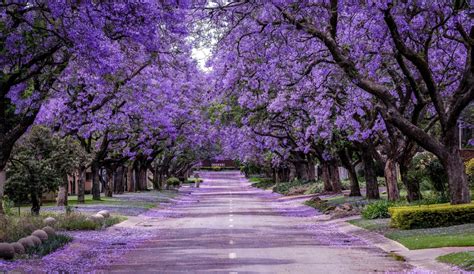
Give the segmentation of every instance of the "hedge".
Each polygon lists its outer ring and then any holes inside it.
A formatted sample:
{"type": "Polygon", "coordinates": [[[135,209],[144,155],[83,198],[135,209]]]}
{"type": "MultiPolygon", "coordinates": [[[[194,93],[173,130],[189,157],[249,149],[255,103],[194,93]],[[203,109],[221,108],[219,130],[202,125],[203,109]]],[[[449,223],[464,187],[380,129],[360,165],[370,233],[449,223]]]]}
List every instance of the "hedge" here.
{"type": "Polygon", "coordinates": [[[469,204],[453,205],[447,204],[425,205],[415,206],[393,207],[389,208],[389,212],[391,216],[391,226],[403,229],[429,228],[465,224],[474,222],[474,203],[469,204]]]}
{"type": "Polygon", "coordinates": [[[178,178],[174,177],[170,177],[166,180],[166,184],[169,186],[178,187],[180,184],[180,180],[178,178]]]}

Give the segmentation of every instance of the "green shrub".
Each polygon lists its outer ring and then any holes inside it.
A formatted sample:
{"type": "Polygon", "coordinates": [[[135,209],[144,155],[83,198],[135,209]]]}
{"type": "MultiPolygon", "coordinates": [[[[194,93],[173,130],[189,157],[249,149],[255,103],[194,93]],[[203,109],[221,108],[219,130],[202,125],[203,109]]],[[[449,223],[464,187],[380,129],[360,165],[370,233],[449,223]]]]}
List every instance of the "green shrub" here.
{"type": "Polygon", "coordinates": [[[50,216],[56,218],[57,222],[53,227],[57,230],[75,231],[78,230],[96,230],[111,226],[126,220],[126,218],[122,216],[112,216],[104,220],[104,224],[100,224],[87,219],[87,215],[73,212],[68,214],[45,214],[38,216],[33,216],[29,215],[25,216],[0,216],[0,242],[15,242],[24,237],[31,235],[32,232],[45,226],[43,221],[45,217],[50,216]]]}
{"type": "Polygon", "coordinates": [[[198,178],[189,178],[183,183],[189,184],[193,184],[197,182],[202,183],[203,181],[202,179],[198,178]]]}
{"type": "Polygon", "coordinates": [[[426,172],[429,178],[434,191],[438,192],[442,196],[446,196],[446,193],[448,185],[448,176],[443,166],[437,157],[430,162],[429,163],[426,168],[426,172]]]}
{"type": "Polygon", "coordinates": [[[471,158],[470,160],[465,163],[466,171],[467,177],[468,175],[469,182],[471,187],[474,187],[474,158],[471,158]]]}
{"type": "Polygon", "coordinates": [[[270,178],[252,178],[252,180],[249,180],[255,182],[251,185],[254,187],[260,188],[263,189],[267,189],[275,184],[273,180],[270,178]]]}
{"type": "Polygon", "coordinates": [[[273,187],[273,192],[279,193],[284,195],[288,195],[288,194],[292,188],[299,187],[304,185],[308,186],[311,182],[306,181],[294,180],[290,182],[282,182],[278,184],[273,187]]]}
{"type": "Polygon", "coordinates": [[[294,195],[302,195],[308,190],[309,186],[310,185],[299,185],[291,187],[285,195],[291,196],[294,195]]]}
{"type": "Polygon", "coordinates": [[[102,225],[93,221],[94,220],[87,219],[87,216],[80,214],[76,213],[72,213],[68,215],[64,215],[58,218],[58,225],[59,229],[71,231],[74,230],[95,230],[99,229],[103,226],[102,225]]]}
{"type": "Polygon", "coordinates": [[[469,204],[455,205],[446,204],[430,205],[396,207],[392,207],[388,210],[391,216],[391,225],[403,229],[425,228],[447,226],[470,223],[474,222],[474,203],[469,204]]]}
{"type": "Polygon", "coordinates": [[[13,211],[13,209],[15,205],[16,204],[7,197],[9,196],[4,196],[3,202],[3,206],[4,214],[6,215],[10,215],[14,214],[13,211]]]}
{"type": "Polygon", "coordinates": [[[105,227],[109,227],[122,222],[126,220],[127,220],[127,218],[122,216],[112,216],[108,218],[106,218],[104,223],[105,227]]]}
{"type": "Polygon", "coordinates": [[[242,172],[247,176],[249,176],[251,174],[261,174],[262,172],[262,167],[259,165],[258,165],[251,163],[246,163],[240,166],[240,171],[242,172]]]}
{"type": "Polygon", "coordinates": [[[412,164],[408,172],[408,179],[411,183],[415,184],[419,184],[422,190],[429,190],[437,192],[441,197],[446,195],[448,180],[447,174],[438,158],[431,153],[427,152],[423,152],[415,155],[412,161],[412,164]]]}
{"type": "Polygon", "coordinates": [[[38,229],[40,229],[44,226],[42,217],[36,216],[21,217],[13,216],[0,216],[0,242],[14,242],[24,237],[31,235],[32,232],[38,229]]]}
{"type": "Polygon", "coordinates": [[[166,184],[169,186],[175,187],[179,187],[180,185],[180,180],[178,178],[174,177],[171,177],[166,180],[166,184]]]}
{"type": "Polygon", "coordinates": [[[317,199],[316,200],[310,199],[312,200],[305,201],[304,204],[308,206],[312,207],[322,212],[325,212],[334,208],[334,206],[329,204],[327,200],[323,200],[317,199]]]}
{"type": "Polygon", "coordinates": [[[361,213],[363,218],[368,219],[373,219],[388,218],[390,217],[389,208],[397,204],[396,203],[386,200],[380,200],[368,204],[364,207],[361,213]]]}
{"type": "Polygon", "coordinates": [[[103,224],[95,222],[92,220],[88,219],[86,215],[81,214],[77,213],[72,213],[69,215],[62,215],[58,217],[58,228],[64,230],[70,231],[85,230],[97,230],[114,225],[123,221],[127,218],[120,216],[113,216],[106,218],[103,224]]]}
{"type": "Polygon", "coordinates": [[[422,205],[439,204],[449,203],[449,198],[445,195],[438,193],[428,192],[423,194],[423,199],[421,200],[414,201],[409,204],[414,205],[422,205]]]}
{"type": "Polygon", "coordinates": [[[37,256],[42,257],[49,254],[54,251],[72,241],[72,237],[65,235],[57,234],[56,236],[50,237],[44,242],[40,245],[26,250],[28,255],[36,257],[37,256]]]}
{"type": "Polygon", "coordinates": [[[305,194],[314,194],[323,192],[324,187],[322,183],[321,182],[318,182],[311,184],[307,190],[306,189],[305,194]]]}

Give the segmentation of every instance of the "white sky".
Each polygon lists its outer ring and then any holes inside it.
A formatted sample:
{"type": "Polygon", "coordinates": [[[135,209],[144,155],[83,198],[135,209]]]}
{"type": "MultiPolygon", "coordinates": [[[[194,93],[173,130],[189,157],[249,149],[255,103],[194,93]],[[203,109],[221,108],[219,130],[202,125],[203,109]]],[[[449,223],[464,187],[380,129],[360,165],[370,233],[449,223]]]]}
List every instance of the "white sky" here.
{"type": "Polygon", "coordinates": [[[206,66],[206,62],[208,61],[211,56],[211,49],[208,47],[203,46],[201,47],[196,47],[192,49],[192,58],[196,60],[198,63],[200,69],[206,72],[210,71],[213,68],[207,67],[206,66]]]}

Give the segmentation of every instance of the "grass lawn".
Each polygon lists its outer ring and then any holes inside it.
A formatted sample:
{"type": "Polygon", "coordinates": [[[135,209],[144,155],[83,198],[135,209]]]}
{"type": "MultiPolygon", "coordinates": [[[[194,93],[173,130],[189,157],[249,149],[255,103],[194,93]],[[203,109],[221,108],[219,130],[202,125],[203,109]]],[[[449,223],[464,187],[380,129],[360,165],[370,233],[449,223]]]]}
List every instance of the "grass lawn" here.
{"type": "MultiPolygon", "coordinates": [[[[115,195],[112,197],[105,197],[101,194],[101,200],[93,200],[91,195],[85,195],[85,203],[81,204],[77,202],[77,196],[68,196],[68,204],[72,209],[73,211],[84,212],[89,214],[93,214],[101,210],[109,210],[113,215],[136,216],[156,206],[161,203],[166,203],[177,195],[177,191],[168,190],[164,190],[160,192],[156,191],[146,191],[134,193],[127,193],[115,195]]],[[[57,207],[53,201],[49,203],[44,203],[41,208],[41,212],[64,212],[64,207],[57,207]]],[[[20,215],[26,215],[30,213],[30,206],[22,206],[20,209],[20,215]]],[[[18,207],[11,208],[11,213],[18,216],[18,207]]]]}
{"type": "MultiPolygon", "coordinates": [[[[85,204],[112,204],[117,202],[118,200],[114,198],[101,196],[101,200],[94,200],[92,199],[92,195],[88,194],[89,195],[85,195],[85,204]]],[[[68,199],[68,205],[73,206],[78,204],[78,196],[69,196],[68,199]]],[[[44,206],[55,206],[55,203],[53,202],[49,202],[51,203],[46,203],[42,205],[44,206]]]]}
{"type": "Polygon", "coordinates": [[[425,229],[401,230],[389,227],[389,219],[376,219],[372,220],[360,219],[349,221],[350,223],[368,230],[377,232],[384,235],[386,237],[396,241],[411,249],[417,249],[432,248],[454,246],[474,246],[474,224],[468,224],[446,227],[431,228],[425,229]]]}
{"type": "Polygon", "coordinates": [[[437,260],[441,262],[451,264],[457,266],[462,269],[468,271],[474,271],[474,251],[466,251],[468,252],[464,252],[452,253],[438,257],[437,260]]]}
{"type": "Polygon", "coordinates": [[[256,183],[260,182],[263,178],[261,177],[251,177],[247,180],[249,180],[249,182],[256,183]]]}

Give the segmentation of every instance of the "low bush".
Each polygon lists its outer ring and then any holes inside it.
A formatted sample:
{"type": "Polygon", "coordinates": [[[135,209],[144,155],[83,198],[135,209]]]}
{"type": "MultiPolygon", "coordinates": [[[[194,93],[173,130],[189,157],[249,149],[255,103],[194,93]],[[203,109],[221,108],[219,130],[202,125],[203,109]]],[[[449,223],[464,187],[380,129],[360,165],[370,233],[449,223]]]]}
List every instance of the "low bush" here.
{"type": "Polygon", "coordinates": [[[267,189],[271,187],[275,184],[273,180],[270,178],[251,178],[252,186],[255,187],[263,189],[267,189]]]}
{"type": "Polygon", "coordinates": [[[175,187],[179,187],[180,183],[180,180],[178,178],[174,177],[171,177],[166,180],[167,187],[168,186],[175,187]]]}
{"type": "Polygon", "coordinates": [[[284,195],[288,195],[291,189],[297,187],[299,187],[305,185],[308,187],[309,187],[310,182],[297,180],[294,180],[290,182],[282,182],[278,184],[276,184],[273,188],[273,192],[279,193],[284,195]]]}
{"type": "Polygon", "coordinates": [[[33,257],[42,257],[49,254],[57,249],[62,247],[71,241],[72,241],[72,237],[65,235],[61,235],[60,234],[50,237],[40,245],[30,248],[26,250],[27,254],[33,257]]]}
{"type": "Polygon", "coordinates": [[[391,225],[403,229],[427,228],[434,227],[438,227],[456,225],[470,223],[474,222],[474,203],[469,204],[455,205],[446,204],[413,206],[395,207],[388,208],[391,218],[391,225]]]}
{"type": "Polygon", "coordinates": [[[290,188],[285,195],[291,196],[296,195],[302,195],[308,190],[309,186],[310,185],[299,185],[290,188]]]}
{"type": "Polygon", "coordinates": [[[318,182],[311,184],[306,190],[304,194],[314,194],[323,192],[324,188],[323,183],[318,181],[318,182]]]}
{"type": "Polygon", "coordinates": [[[105,227],[109,227],[122,222],[126,220],[127,220],[127,218],[122,216],[112,216],[108,218],[106,218],[104,223],[105,227]]]}
{"type": "Polygon", "coordinates": [[[440,204],[444,204],[449,202],[449,198],[445,195],[437,193],[431,192],[426,192],[424,193],[423,194],[423,199],[411,202],[410,205],[423,205],[440,204]]]}
{"type": "Polygon", "coordinates": [[[431,153],[427,152],[418,153],[413,157],[411,166],[408,172],[408,180],[413,184],[419,184],[421,189],[422,190],[426,190],[433,191],[437,192],[439,196],[445,196],[447,191],[448,178],[446,173],[441,163],[437,157],[431,153]]]}
{"type": "Polygon", "coordinates": [[[375,219],[388,218],[390,217],[389,208],[394,206],[397,204],[396,203],[386,200],[379,200],[368,204],[363,208],[361,213],[363,218],[368,219],[375,219]]]}
{"type": "Polygon", "coordinates": [[[471,187],[474,187],[474,158],[471,158],[470,160],[465,163],[466,171],[466,172],[468,176],[469,182],[471,187]]]}
{"type": "Polygon", "coordinates": [[[103,223],[95,221],[82,214],[73,213],[69,215],[61,215],[58,219],[58,228],[64,230],[70,231],[83,230],[97,230],[114,225],[123,221],[127,219],[121,216],[112,216],[104,220],[103,223]]]}
{"type": "Polygon", "coordinates": [[[312,200],[305,201],[304,204],[308,206],[312,207],[322,212],[325,212],[334,208],[336,208],[335,207],[329,204],[327,200],[315,199],[310,199],[312,200]]]}
{"type": "MultiPolygon", "coordinates": [[[[40,216],[0,216],[0,242],[15,242],[22,238],[29,236],[36,230],[41,229],[45,227],[44,220],[47,215],[42,215],[40,216]]],[[[97,223],[91,220],[87,219],[87,215],[72,212],[74,213],[67,214],[62,214],[54,215],[54,217],[57,221],[55,225],[50,225],[57,230],[64,230],[68,231],[75,230],[96,230],[104,227],[108,227],[121,222],[127,219],[121,216],[112,216],[108,218],[102,223],[97,223]]]]}
{"type": "Polygon", "coordinates": [[[0,216],[0,242],[15,242],[24,237],[31,235],[32,232],[43,227],[43,218],[34,216],[24,217],[4,216],[0,216]]]}
{"type": "Polygon", "coordinates": [[[4,214],[7,215],[14,215],[13,210],[15,206],[15,203],[8,198],[8,196],[4,196],[3,201],[3,206],[4,214]]]}
{"type": "Polygon", "coordinates": [[[59,229],[71,231],[80,230],[94,230],[98,229],[102,227],[102,224],[95,222],[91,219],[88,219],[86,215],[79,214],[74,213],[60,218],[58,226],[59,229]]]}
{"type": "Polygon", "coordinates": [[[203,181],[202,179],[198,178],[189,178],[184,182],[187,184],[193,184],[197,182],[202,183],[203,181]]]}

